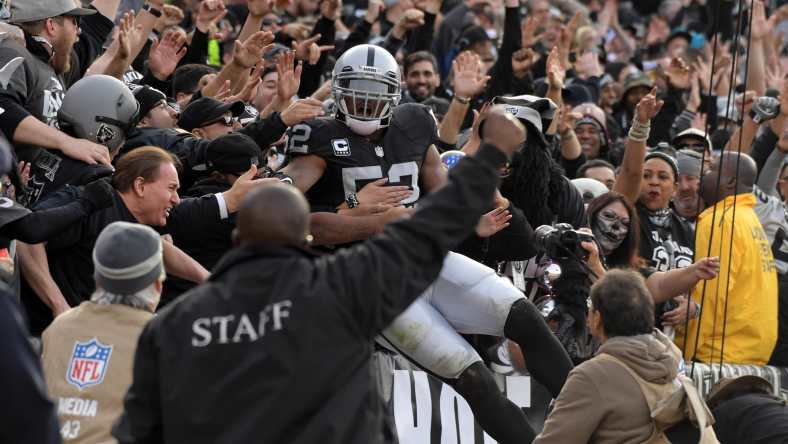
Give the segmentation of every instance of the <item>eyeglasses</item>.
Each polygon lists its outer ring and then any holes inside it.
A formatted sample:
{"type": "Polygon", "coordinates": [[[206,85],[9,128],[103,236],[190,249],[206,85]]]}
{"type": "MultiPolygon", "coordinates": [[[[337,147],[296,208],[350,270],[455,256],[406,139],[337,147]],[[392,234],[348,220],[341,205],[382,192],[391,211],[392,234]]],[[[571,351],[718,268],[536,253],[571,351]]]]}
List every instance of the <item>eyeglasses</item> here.
{"type": "Polygon", "coordinates": [[[230,114],[226,114],[221,117],[217,119],[207,122],[202,125],[204,127],[219,123],[226,125],[224,126],[232,127],[237,120],[237,118],[230,114]]]}

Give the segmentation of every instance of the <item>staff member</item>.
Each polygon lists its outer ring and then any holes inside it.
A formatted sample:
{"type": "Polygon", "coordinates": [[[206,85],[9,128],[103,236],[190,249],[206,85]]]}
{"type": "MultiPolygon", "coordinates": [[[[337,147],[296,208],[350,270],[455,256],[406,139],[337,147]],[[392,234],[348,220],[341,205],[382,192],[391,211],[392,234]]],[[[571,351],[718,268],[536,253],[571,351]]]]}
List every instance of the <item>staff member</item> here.
{"type": "Polygon", "coordinates": [[[163,442],[216,443],[254,442],[261,443],[373,443],[381,441],[382,418],[370,371],[372,339],[415,300],[439,274],[445,254],[471,233],[493,198],[499,171],[524,137],[524,127],[501,107],[493,108],[486,121],[482,147],[474,157],[461,160],[452,170],[447,185],[426,199],[411,219],[389,225],[381,235],[332,255],[316,257],[304,249],[309,235],[309,205],[298,189],[281,184],[261,188],[245,200],[238,215],[237,238],[240,247],[227,254],[216,267],[210,281],[186,294],[153,320],[142,333],[135,361],[134,380],[125,401],[125,412],[112,432],[120,443],[163,442]]]}
{"type": "MultiPolygon", "coordinates": [[[[767,365],[778,337],[778,289],[776,267],[769,242],[753,208],[756,203],[753,188],[758,171],[754,160],[745,154],[728,151],[712,162],[710,172],[704,176],[701,187],[703,198],[709,207],[698,216],[696,260],[702,258],[710,252],[720,255],[720,273],[718,278],[695,287],[692,298],[702,306],[700,319],[691,320],[686,328],[688,333],[684,358],[710,363],[722,361],[729,364],[767,365]]],[[[684,343],[684,335],[677,334],[675,343],[681,347],[684,343]]]]}

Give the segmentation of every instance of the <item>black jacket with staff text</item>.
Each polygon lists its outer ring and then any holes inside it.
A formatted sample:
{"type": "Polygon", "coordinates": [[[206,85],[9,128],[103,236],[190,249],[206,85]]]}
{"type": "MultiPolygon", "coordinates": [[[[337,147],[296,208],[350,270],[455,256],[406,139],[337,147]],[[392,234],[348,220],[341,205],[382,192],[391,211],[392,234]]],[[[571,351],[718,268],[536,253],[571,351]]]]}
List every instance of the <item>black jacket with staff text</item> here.
{"type": "Polygon", "coordinates": [[[438,275],[447,252],[470,234],[491,201],[498,179],[497,167],[506,161],[501,151],[485,145],[474,158],[464,158],[451,170],[448,184],[423,200],[421,208],[409,219],[389,225],[382,234],[331,255],[315,256],[296,248],[239,248],[228,253],[215,268],[209,282],[186,293],[158,314],[142,332],[135,359],[133,382],[125,399],[125,411],[112,432],[120,443],[320,443],[367,444],[381,441],[382,421],[380,399],[375,390],[370,364],[373,338],[420,295],[438,275]]]}

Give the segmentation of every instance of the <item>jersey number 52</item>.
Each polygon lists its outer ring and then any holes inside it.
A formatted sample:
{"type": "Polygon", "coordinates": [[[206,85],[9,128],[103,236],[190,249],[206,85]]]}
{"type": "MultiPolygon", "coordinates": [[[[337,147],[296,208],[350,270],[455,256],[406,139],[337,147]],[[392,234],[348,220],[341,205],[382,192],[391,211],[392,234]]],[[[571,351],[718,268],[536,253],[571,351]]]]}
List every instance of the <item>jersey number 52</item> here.
{"type": "MultiPolygon", "coordinates": [[[[358,182],[368,182],[384,178],[381,166],[354,167],[342,168],[343,184],[345,195],[354,194],[359,191],[358,182]]],[[[418,164],[414,161],[392,164],[387,175],[388,179],[388,183],[393,184],[400,183],[405,176],[410,176],[410,186],[412,190],[411,196],[401,202],[404,204],[410,204],[415,202],[419,199],[420,191],[418,184],[419,176],[419,171],[418,164]]]]}

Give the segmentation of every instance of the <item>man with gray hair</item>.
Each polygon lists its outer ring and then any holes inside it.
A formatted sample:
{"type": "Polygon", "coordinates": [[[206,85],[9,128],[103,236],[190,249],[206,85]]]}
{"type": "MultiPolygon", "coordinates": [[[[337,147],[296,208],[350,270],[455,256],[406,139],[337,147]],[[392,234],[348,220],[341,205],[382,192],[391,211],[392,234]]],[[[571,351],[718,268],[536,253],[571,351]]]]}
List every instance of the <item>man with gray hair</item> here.
{"type": "Polygon", "coordinates": [[[96,289],[91,298],[60,316],[43,332],[43,368],[50,396],[55,400],[63,439],[72,442],[106,442],[111,440],[110,431],[113,421],[121,414],[123,397],[131,383],[133,362],[139,335],[157,307],[165,275],[163,263],[162,242],[157,232],[145,225],[123,222],[113,222],[100,233],[93,250],[94,274],[96,289]]]}

